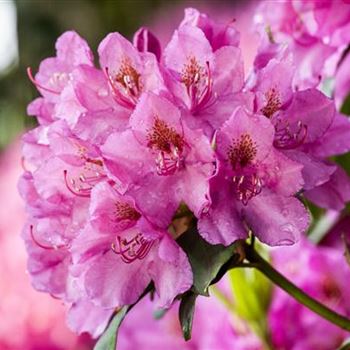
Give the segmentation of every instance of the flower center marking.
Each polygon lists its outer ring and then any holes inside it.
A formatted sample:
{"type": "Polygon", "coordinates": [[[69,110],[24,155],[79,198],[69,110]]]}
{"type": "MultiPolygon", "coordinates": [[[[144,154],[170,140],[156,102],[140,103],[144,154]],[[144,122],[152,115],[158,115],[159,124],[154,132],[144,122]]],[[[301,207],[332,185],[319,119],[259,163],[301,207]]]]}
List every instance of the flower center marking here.
{"type": "Polygon", "coordinates": [[[158,117],[155,117],[154,124],[148,135],[148,147],[152,149],[157,151],[156,163],[157,171],[158,175],[172,175],[181,167],[183,159],[182,155],[185,143],[183,137],[177,133],[177,132],[174,128],[169,126],[162,120],[158,117]]]}
{"type": "Polygon", "coordinates": [[[267,101],[265,106],[260,110],[263,115],[270,119],[281,107],[282,105],[278,91],[274,88],[269,89],[265,94],[266,101],[267,101]]]}
{"type": "Polygon", "coordinates": [[[254,167],[249,167],[255,159],[257,152],[257,147],[255,142],[254,142],[249,134],[242,134],[238,140],[233,140],[232,144],[229,148],[227,153],[228,159],[233,169],[236,174],[232,177],[233,187],[237,200],[241,201],[243,205],[247,205],[250,199],[259,194],[262,189],[262,181],[257,175],[254,167]]]}
{"type": "Polygon", "coordinates": [[[118,221],[129,220],[133,221],[137,221],[141,216],[141,214],[128,203],[124,202],[116,202],[115,205],[115,216],[118,221]]]}
{"type": "Polygon", "coordinates": [[[235,170],[238,168],[243,168],[251,163],[254,159],[257,153],[256,143],[254,142],[249,134],[242,134],[238,140],[233,140],[232,144],[228,151],[228,158],[232,166],[233,170],[235,170]]]}

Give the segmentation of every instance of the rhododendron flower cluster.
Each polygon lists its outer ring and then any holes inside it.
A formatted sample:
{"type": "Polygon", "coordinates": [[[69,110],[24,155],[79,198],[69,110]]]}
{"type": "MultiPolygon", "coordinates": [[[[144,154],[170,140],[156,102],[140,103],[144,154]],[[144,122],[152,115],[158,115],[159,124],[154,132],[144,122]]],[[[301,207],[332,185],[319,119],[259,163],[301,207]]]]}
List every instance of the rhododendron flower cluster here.
{"type": "Polygon", "coordinates": [[[350,150],[350,139],[334,137],[339,127],[346,133],[350,131],[350,124],[336,113],[334,102],[314,87],[303,88],[294,84],[298,71],[295,58],[289,47],[263,41],[250,75],[245,78],[238,33],[233,23],[220,24],[194,9],[186,9],[184,18],[165,47],[161,47],[156,35],[144,28],[137,31],[132,43],[117,32],[108,34],[98,47],[99,66],[94,66],[94,57],[85,40],[73,31],[64,33],[56,42],[56,56],[43,60],[35,76],[29,68],[28,75],[42,96],[28,105],[28,114],[37,117],[39,125],[23,136],[23,164],[25,171],[18,185],[30,215],[23,234],[29,256],[28,268],[35,287],[65,301],[70,307],[68,323],[78,332],[88,331],[95,337],[103,332],[111,317],[124,306],[134,304],[150,289],[157,308],[168,309],[176,298],[187,300],[193,293],[204,294],[230,260],[225,254],[234,246],[240,263],[246,257],[237,246],[252,235],[270,246],[293,245],[309,226],[309,213],[303,202],[306,198],[322,207],[340,210],[350,198],[350,185],[347,174],[328,157],[350,150]],[[209,250],[214,248],[215,265],[206,254],[202,260],[192,256],[201,250],[193,246],[199,242],[209,250]],[[192,246],[184,242],[194,228],[198,234],[192,246]],[[199,275],[200,265],[207,275],[199,275]]]}

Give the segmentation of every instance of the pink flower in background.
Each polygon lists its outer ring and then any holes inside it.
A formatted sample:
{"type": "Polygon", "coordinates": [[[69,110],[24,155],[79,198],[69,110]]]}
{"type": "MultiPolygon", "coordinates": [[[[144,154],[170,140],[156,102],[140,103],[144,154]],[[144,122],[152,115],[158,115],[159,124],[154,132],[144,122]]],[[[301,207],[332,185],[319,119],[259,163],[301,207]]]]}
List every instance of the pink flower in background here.
{"type": "Polygon", "coordinates": [[[350,69],[350,56],[348,53],[347,55],[341,62],[338,67],[335,77],[335,85],[334,96],[338,109],[340,109],[342,105],[350,93],[350,78],[348,73],[350,69]]]}
{"type": "MultiPolygon", "coordinates": [[[[348,282],[350,278],[350,270],[343,255],[339,253],[338,249],[315,246],[303,239],[300,244],[288,249],[282,248],[272,252],[274,262],[282,273],[289,278],[310,295],[334,310],[344,315],[350,316],[350,304],[348,296],[348,282]]],[[[269,314],[269,321],[272,339],[276,349],[301,350],[330,350],[337,349],[348,336],[348,333],[316,315],[298,303],[280,289],[275,289],[269,314]]]]}
{"type": "Polygon", "coordinates": [[[180,326],[177,319],[178,304],[177,303],[159,319],[155,319],[153,304],[147,299],[141,301],[129,314],[121,326],[118,336],[118,349],[123,350],[161,350],[165,349],[170,350],[186,349],[209,350],[223,350],[227,349],[244,350],[262,350],[262,346],[259,340],[248,328],[243,322],[231,315],[229,311],[212,296],[211,298],[199,297],[197,299],[191,340],[187,342],[183,340],[180,326]]]}

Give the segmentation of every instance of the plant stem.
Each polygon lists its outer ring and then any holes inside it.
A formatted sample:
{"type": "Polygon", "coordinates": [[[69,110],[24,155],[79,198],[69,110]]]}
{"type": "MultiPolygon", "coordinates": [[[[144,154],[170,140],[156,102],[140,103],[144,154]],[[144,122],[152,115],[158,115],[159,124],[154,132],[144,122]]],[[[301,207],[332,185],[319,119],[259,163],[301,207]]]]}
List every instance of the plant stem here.
{"type": "Polygon", "coordinates": [[[264,259],[250,246],[246,244],[245,249],[246,255],[246,259],[256,268],[261,271],[264,275],[290,295],[302,304],[325,319],[338,326],[350,332],[350,320],[343,316],[333,311],[308,295],[296,286],[285,277],[276,270],[264,259]]]}

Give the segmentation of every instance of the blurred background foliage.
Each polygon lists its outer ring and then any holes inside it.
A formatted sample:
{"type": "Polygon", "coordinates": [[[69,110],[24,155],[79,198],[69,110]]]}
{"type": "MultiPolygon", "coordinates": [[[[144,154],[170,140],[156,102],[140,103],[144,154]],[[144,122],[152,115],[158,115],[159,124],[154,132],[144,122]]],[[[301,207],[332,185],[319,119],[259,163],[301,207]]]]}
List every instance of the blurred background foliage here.
{"type": "MultiPolygon", "coordinates": [[[[167,0],[16,0],[0,0],[0,15],[3,14],[0,24],[0,45],[5,46],[4,34],[11,26],[17,29],[17,37],[12,38],[11,45],[17,46],[18,57],[14,57],[11,63],[0,71],[0,151],[20,133],[23,129],[35,125],[35,119],[26,116],[26,105],[39,94],[29,81],[26,74],[26,69],[29,65],[36,72],[41,60],[55,54],[54,44],[58,36],[64,31],[73,29],[86,39],[95,54],[99,43],[109,32],[118,31],[127,37],[132,38],[133,33],[142,25],[153,23],[157,19],[166,22],[171,18],[173,22],[174,8],[181,9],[178,13],[181,19],[182,10],[185,6],[206,7],[232,7],[242,4],[245,0],[209,0],[205,1],[167,0]],[[16,10],[17,24],[7,13],[8,7],[16,10]]],[[[3,48],[0,55],[9,54],[11,50],[7,50],[3,48]]]]}

